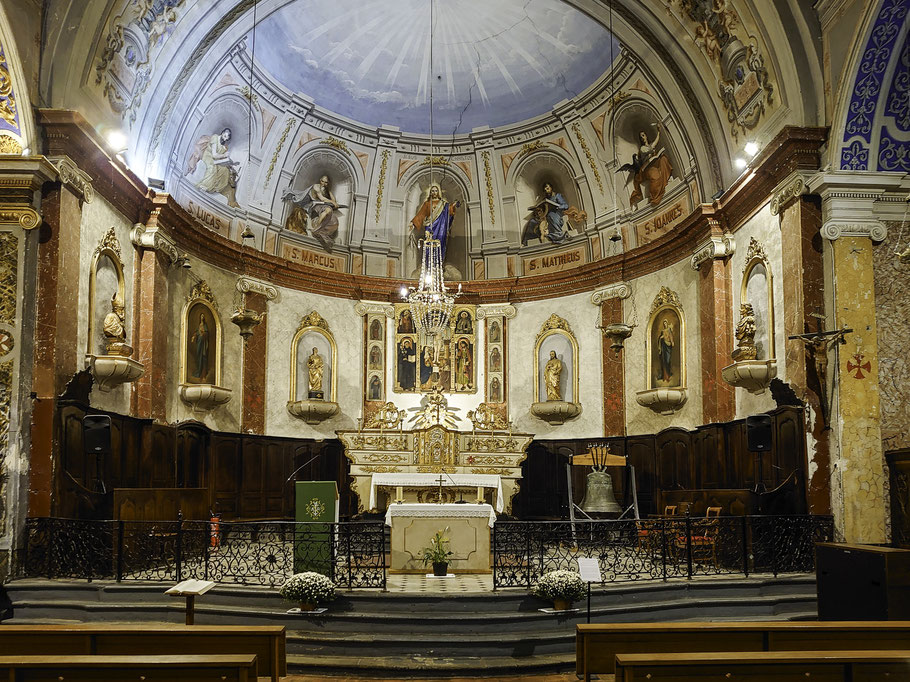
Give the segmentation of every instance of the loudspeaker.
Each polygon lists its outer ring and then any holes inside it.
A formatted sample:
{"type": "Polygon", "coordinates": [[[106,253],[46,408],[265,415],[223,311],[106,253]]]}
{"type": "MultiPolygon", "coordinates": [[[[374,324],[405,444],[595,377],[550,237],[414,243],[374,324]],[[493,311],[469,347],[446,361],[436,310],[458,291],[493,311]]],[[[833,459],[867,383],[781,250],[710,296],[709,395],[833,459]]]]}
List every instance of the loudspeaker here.
{"type": "Polygon", "coordinates": [[[746,419],[747,443],[747,448],[749,452],[763,452],[770,451],[772,446],[772,419],[770,415],[765,414],[749,416],[746,419]]]}
{"type": "Polygon", "coordinates": [[[87,454],[110,454],[111,450],[111,420],[109,416],[105,415],[86,415],[83,419],[83,437],[84,449],[87,454]]]}

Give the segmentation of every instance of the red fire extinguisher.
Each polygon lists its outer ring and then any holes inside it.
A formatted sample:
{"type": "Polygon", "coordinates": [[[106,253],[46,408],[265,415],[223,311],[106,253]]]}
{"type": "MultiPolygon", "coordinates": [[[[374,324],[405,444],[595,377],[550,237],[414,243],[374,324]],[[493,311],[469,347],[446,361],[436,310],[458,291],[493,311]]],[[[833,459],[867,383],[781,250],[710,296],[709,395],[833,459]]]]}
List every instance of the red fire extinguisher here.
{"type": "Polygon", "coordinates": [[[210,544],[211,548],[216,549],[220,547],[220,528],[221,514],[212,514],[210,521],[210,544]]]}

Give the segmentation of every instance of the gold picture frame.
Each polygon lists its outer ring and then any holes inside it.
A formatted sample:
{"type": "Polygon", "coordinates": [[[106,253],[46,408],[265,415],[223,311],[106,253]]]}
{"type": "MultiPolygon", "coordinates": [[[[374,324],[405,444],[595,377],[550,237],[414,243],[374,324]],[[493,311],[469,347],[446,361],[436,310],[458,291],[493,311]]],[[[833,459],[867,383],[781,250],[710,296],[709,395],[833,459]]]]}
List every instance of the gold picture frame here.
{"type": "Polygon", "coordinates": [[[646,339],[646,359],[647,389],[670,388],[684,389],[687,385],[686,364],[686,329],[685,316],[678,295],[663,285],[653,302],[649,318],[646,339]],[[656,363],[659,367],[661,373],[658,379],[656,363]],[[677,379],[668,378],[674,375],[675,366],[677,379]]]}
{"type": "Polygon", "coordinates": [[[180,371],[181,384],[190,385],[209,385],[222,386],[223,328],[214,295],[205,280],[199,280],[192,288],[182,312],[181,321],[180,371]],[[197,345],[194,367],[195,375],[190,375],[188,351],[191,342],[197,345]],[[209,369],[204,375],[200,374],[202,370],[200,363],[203,359],[209,369]],[[204,338],[208,333],[214,337],[214,343],[204,338]],[[209,348],[205,352],[199,347],[204,344],[209,348]],[[212,379],[211,381],[200,381],[199,378],[212,379]],[[193,316],[198,321],[193,325],[193,316]]]}

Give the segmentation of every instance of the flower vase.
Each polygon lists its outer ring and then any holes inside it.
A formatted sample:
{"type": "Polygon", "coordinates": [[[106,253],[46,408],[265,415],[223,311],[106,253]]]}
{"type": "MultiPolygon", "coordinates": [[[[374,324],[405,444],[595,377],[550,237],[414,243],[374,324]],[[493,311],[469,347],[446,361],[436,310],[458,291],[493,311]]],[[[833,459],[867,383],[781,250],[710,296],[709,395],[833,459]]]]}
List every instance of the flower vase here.
{"type": "Polygon", "coordinates": [[[300,602],[299,605],[300,611],[303,612],[313,611],[317,608],[317,604],[310,602],[300,602]]]}
{"type": "Polygon", "coordinates": [[[447,570],[448,562],[433,562],[433,575],[436,576],[442,577],[447,575],[447,570]]]}
{"type": "Polygon", "coordinates": [[[554,600],[554,611],[566,611],[571,609],[572,602],[566,599],[556,598],[554,600]]]}

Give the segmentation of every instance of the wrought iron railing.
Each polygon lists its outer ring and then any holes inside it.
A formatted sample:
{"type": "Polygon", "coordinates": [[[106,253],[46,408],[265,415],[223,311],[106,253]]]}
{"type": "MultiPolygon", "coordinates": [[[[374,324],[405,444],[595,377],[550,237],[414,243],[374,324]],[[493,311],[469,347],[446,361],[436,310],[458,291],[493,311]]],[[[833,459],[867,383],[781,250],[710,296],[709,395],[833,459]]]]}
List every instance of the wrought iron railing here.
{"type": "Polygon", "coordinates": [[[632,520],[530,522],[497,522],[493,530],[492,547],[493,587],[530,587],[546,572],[559,569],[576,570],[578,557],[597,557],[604,583],[730,574],[774,573],[805,573],[814,571],[814,543],[833,540],[834,529],[832,516],[734,516],[711,518],[680,517],[632,520]]]}
{"type": "Polygon", "coordinates": [[[294,573],[310,570],[322,573],[344,588],[386,588],[386,554],[385,529],[381,522],[334,523],[256,522],[156,521],[92,521],[52,518],[29,518],[26,522],[26,539],[20,554],[18,573],[25,577],[174,581],[196,578],[231,584],[277,586],[294,573]]]}

